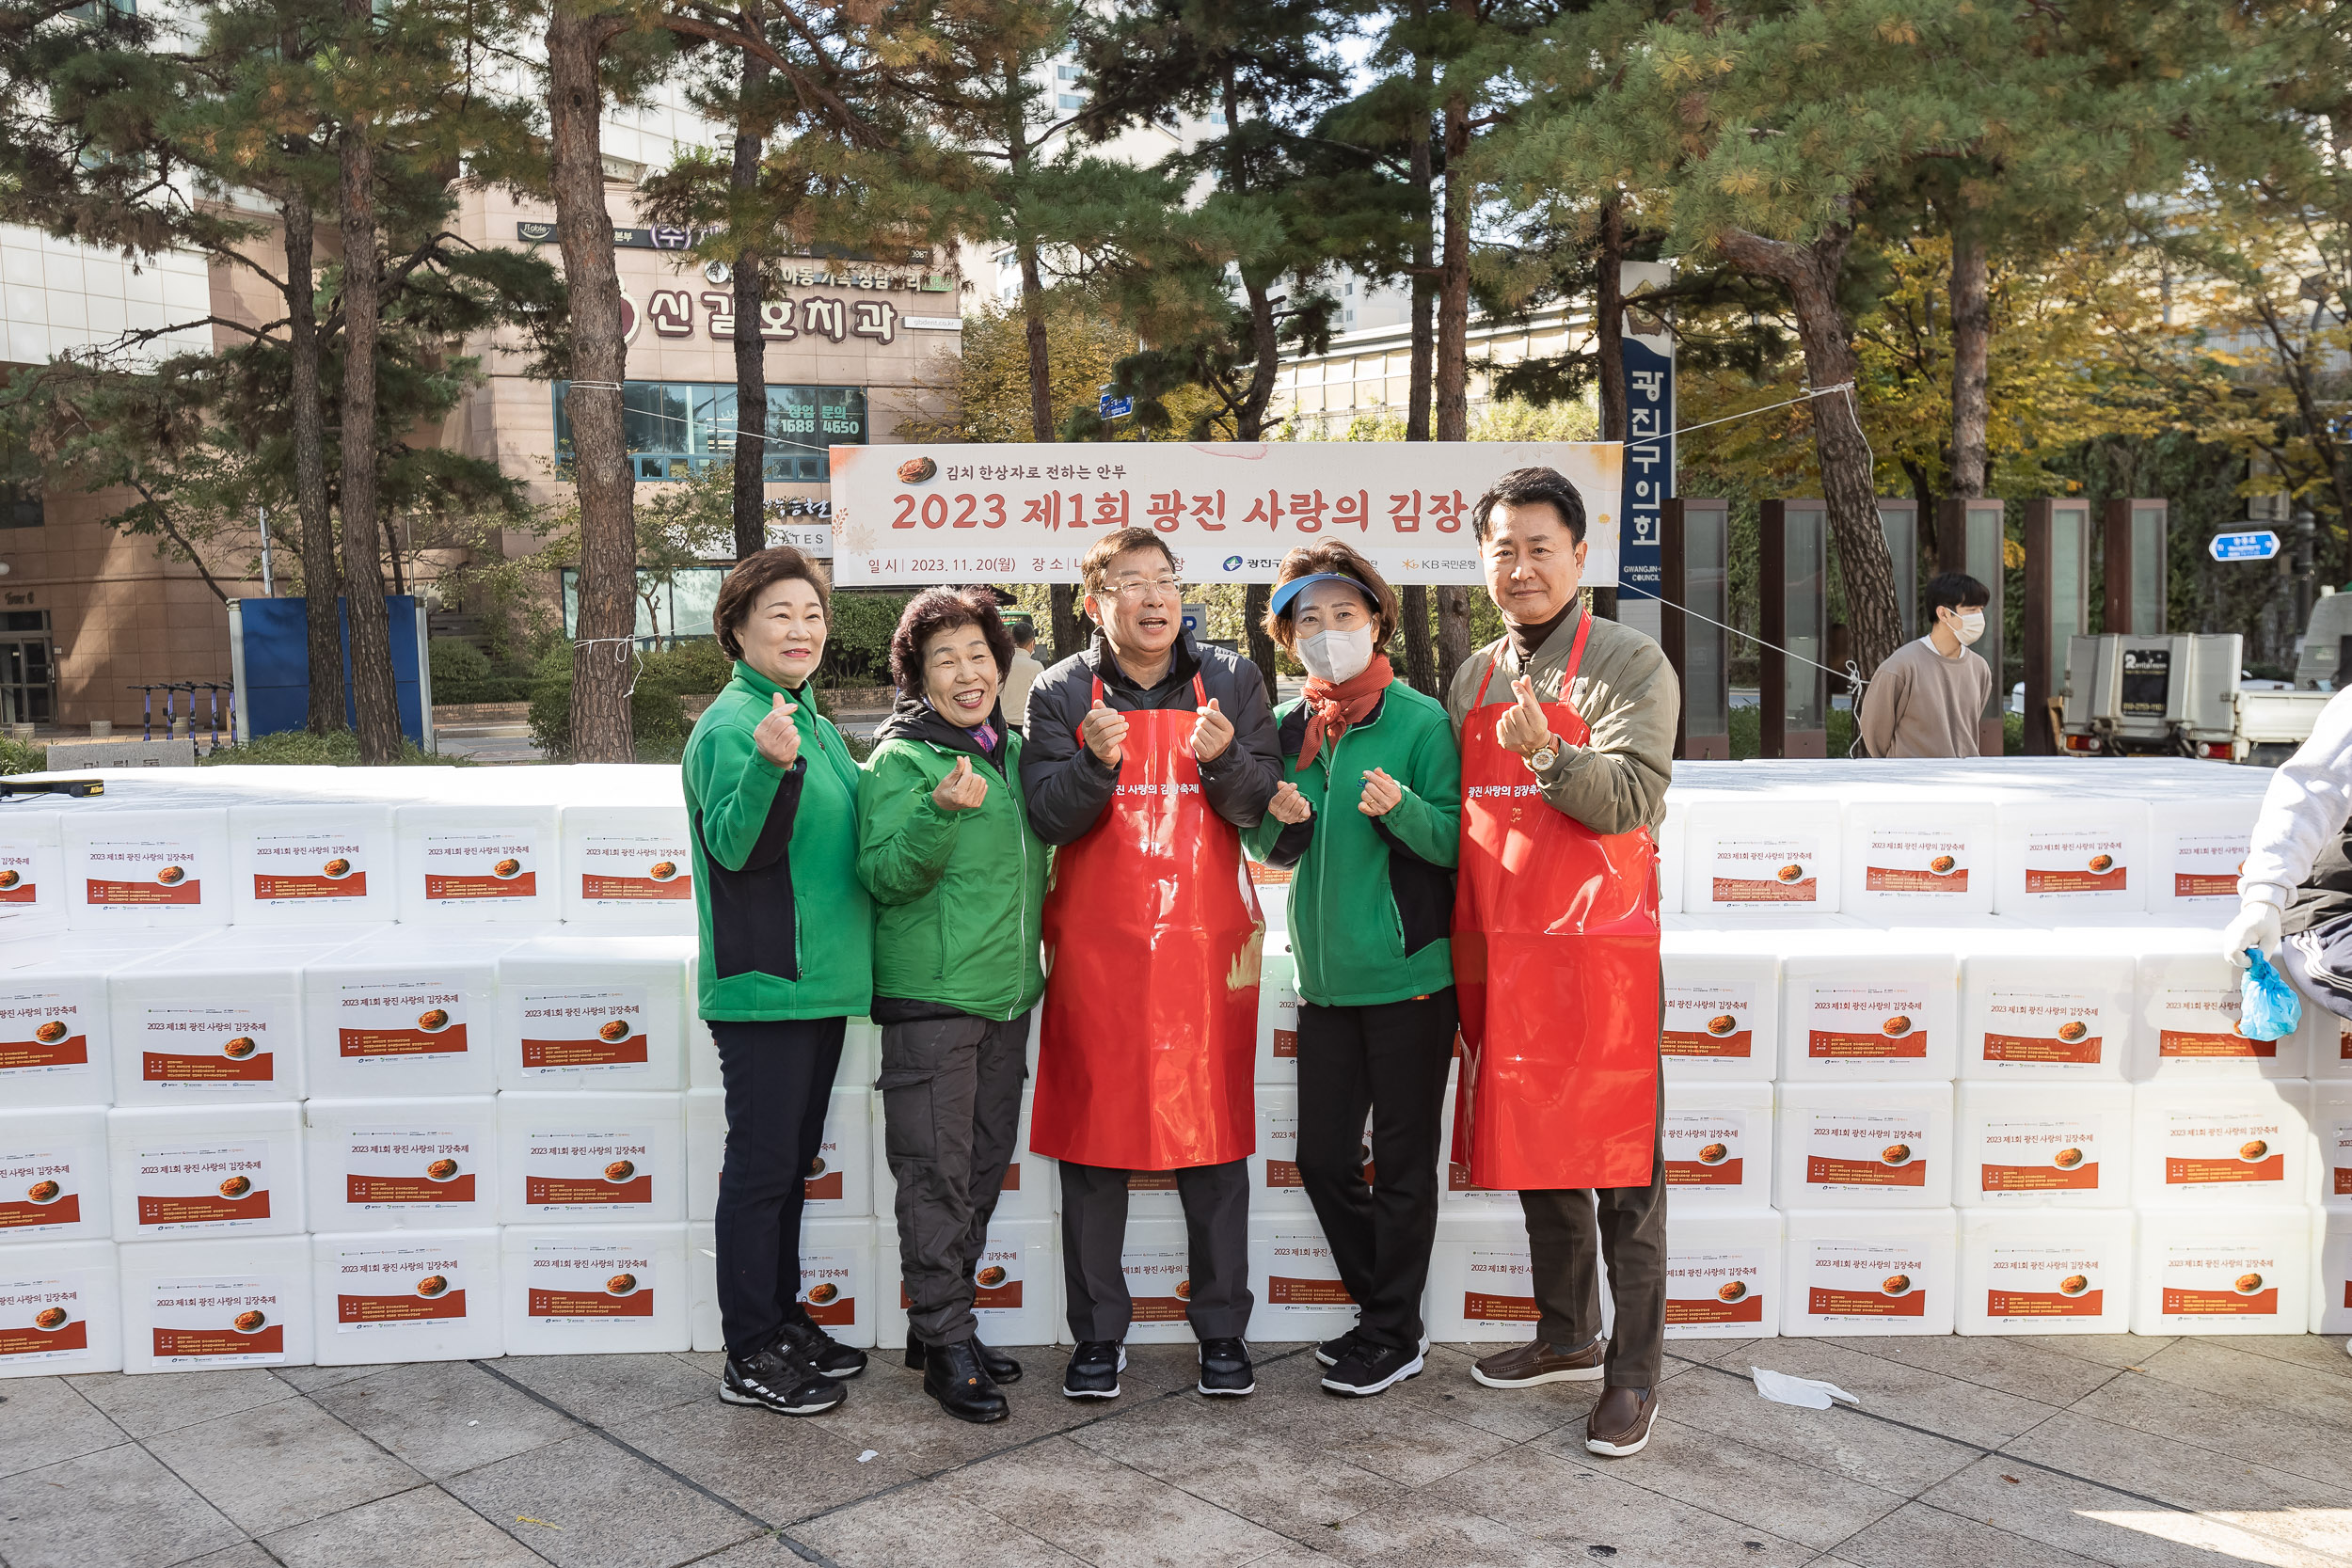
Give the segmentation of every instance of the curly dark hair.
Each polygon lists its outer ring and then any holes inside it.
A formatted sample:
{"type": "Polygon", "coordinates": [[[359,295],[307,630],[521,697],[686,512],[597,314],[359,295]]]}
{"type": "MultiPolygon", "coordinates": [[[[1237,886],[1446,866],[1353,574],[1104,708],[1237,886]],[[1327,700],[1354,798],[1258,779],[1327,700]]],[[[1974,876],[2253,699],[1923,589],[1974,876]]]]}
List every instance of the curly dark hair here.
{"type": "Polygon", "coordinates": [[[1571,481],[1549,467],[1528,467],[1505,472],[1478,500],[1472,510],[1473,535],[1482,546],[1489,534],[1492,510],[1500,503],[1517,507],[1541,503],[1552,505],[1574,543],[1583,543],[1587,533],[1587,517],[1583,499],[1571,481]]]}
{"type": "Polygon", "coordinates": [[[830,587],[822,572],[810,558],[793,546],[783,546],[767,548],[743,558],[724,580],[713,607],[712,626],[721,648],[732,660],[743,657],[739,632],[764,591],[778,581],[795,578],[808,582],[816,594],[826,621],[830,627],[830,587]]]}
{"type": "Polygon", "coordinates": [[[922,593],[907,605],[890,642],[890,669],[898,692],[914,699],[924,695],[923,664],[929,640],[941,633],[967,626],[979,627],[995,660],[1000,679],[1009,673],[1013,656],[1012,638],[1002,618],[993,594],[984,590],[932,588],[922,593]]]}
{"type": "MultiPolygon", "coordinates": [[[[1385,649],[1400,621],[1400,606],[1394,591],[1365,558],[1343,540],[1325,540],[1313,545],[1294,548],[1284,556],[1278,569],[1276,586],[1308,576],[1328,574],[1349,578],[1362,585],[1375,610],[1375,646],[1385,649]]],[[[1263,624],[1269,635],[1286,651],[1295,653],[1294,602],[1279,614],[1268,613],[1263,624]]]]}

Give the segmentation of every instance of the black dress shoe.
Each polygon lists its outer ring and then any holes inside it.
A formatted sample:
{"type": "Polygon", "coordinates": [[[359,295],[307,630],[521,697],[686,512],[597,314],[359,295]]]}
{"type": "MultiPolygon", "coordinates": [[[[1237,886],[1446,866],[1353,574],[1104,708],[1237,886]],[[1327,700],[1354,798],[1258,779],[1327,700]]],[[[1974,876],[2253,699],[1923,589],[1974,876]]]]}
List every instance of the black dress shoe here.
{"type": "Polygon", "coordinates": [[[865,1352],[839,1344],[813,1323],[787,1321],[780,1329],[774,1348],[786,1356],[801,1361],[827,1378],[841,1379],[856,1376],[866,1369],[868,1359],[865,1352]]]}
{"type": "Polygon", "coordinates": [[[1255,1389],[1254,1368],[1244,1339],[1237,1338],[1206,1338],[1200,1342],[1199,1392],[1206,1396],[1235,1397],[1251,1394],[1255,1389]]]}
{"type": "Polygon", "coordinates": [[[954,1344],[926,1347],[924,1388],[951,1417],[983,1425],[1008,1418],[1010,1406],[982,1368],[973,1340],[954,1344]]]}
{"type": "Polygon", "coordinates": [[[723,1373],[719,1396],[724,1403],[759,1406],[785,1415],[800,1417],[820,1414],[843,1404],[847,1395],[840,1384],[813,1370],[805,1364],[771,1347],[744,1362],[729,1356],[723,1373]]]}
{"type": "Polygon", "coordinates": [[[1074,1348],[1066,1370],[1063,1391],[1070,1398],[1109,1399],[1118,1397],[1120,1391],[1119,1375],[1127,1366],[1122,1343],[1098,1340],[1081,1342],[1074,1348]]]}
{"type": "MultiPolygon", "coordinates": [[[[992,1381],[1001,1386],[1018,1382],[1024,1373],[1021,1363],[1008,1353],[986,1346],[976,1338],[971,1341],[992,1381]]],[[[926,1363],[925,1348],[916,1332],[910,1327],[905,1354],[905,1365],[911,1370],[922,1370],[926,1363]]]]}

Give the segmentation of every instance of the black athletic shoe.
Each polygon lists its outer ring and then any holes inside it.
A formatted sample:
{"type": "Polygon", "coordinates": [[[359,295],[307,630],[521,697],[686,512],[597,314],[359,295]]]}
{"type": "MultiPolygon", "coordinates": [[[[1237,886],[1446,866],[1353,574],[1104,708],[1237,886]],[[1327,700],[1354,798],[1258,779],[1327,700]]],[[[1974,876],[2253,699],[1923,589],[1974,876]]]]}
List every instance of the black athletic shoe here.
{"type": "Polygon", "coordinates": [[[924,1388],[950,1415],[964,1421],[984,1424],[1007,1419],[1010,1412],[1008,1401],[987,1375],[977,1354],[977,1341],[962,1341],[948,1345],[926,1347],[924,1388]]]}
{"type": "Polygon", "coordinates": [[[1373,1396],[1422,1372],[1426,1362],[1422,1351],[1378,1345],[1359,1339],[1352,1351],[1320,1380],[1324,1388],[1341,1396],[1359,1398],[1373,1396]]]}
{"type": "Polygon", "coordinates": [[[1321,1343],[1315,1353],[1317,1361],[1326,1368],[1336,1366],[1360,1345],[1360,1326],[1351,1328],[1334,1339],[1321,1343]]]}
{"type": "Polygon", "coordinates": [[[825,1377],[835,1379],[854,1377],[866,1369],[868,1359],[865,1352],[840,1344],[812,1323],[787,1321],[781,1329],[774,1346],[778,1352],[800,1362],[825,1377]]]}
{"type": "Polygon", "coordinates": [[[1254,1368],[1245,1342],[1240,1338],[1207,1338],[1200,1342],[1199,1392],[1205,1396],[1235,1397],[1252,1394],[1255,1388],[1254,1368]]]}
{"type": "Polygon", "coordinates": [[[744,1362],[729,1356],[722,1380],[720,1398],[725,1403],[758,1406],[788,1416],[812,1416],[834,1409],[846,1402],[846,1391],[837,1381],[812,1370],[808,1366],[771,1348],[744,1362]]]}
{"type": "Polygon", "coordinates": [[[1121,1392],[1118,1377],[1127,1365],[1123,1345],[1120,1341],[1081,1341],[1073,1351],[1066,1370],[1063,1390],[1068,1398],[1115,1399],[1121,1392]]]}
{"type": "MultiPolygon", "coordinates": [[[[1001,1385],[1018,1382],[1023,1374],[1022,1363],[1005,1352],[988,1347],[976,1338],[971,1342],[992,1382],[1001,1385]]],[[[911,1370],[923,1370],[926,1365],[926,1348],[914,1329],[910,1327],[904,1363],[911,1370]]]]}

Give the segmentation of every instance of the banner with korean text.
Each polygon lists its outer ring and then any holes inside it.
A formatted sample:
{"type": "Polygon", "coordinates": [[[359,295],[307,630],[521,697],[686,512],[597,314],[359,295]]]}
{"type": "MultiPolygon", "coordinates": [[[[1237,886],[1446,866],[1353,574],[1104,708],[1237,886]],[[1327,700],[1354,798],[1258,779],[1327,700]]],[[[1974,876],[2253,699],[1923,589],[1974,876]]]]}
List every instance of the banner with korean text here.
{"type": "Polygon", "coordinates": [[[1469,515],[1477,499],[1499,476],[1514,468],[1547,465],[1567,476],[1586,500],[1589,553],[1582,581],[1595,587],[1617,584],[1623,447],[1616,443],[1121,443],[837,446],[831,449],[834,579],[845,587],[942,582],[1076,581],[1084,554],[1109,531],[1131,526],[1154,529],[1169,546],[1187,583],[1271,581],[1285,552],[1330,536],[1350,542],[1392,583],[1476,583],[1483,580],[1469,515]]]}

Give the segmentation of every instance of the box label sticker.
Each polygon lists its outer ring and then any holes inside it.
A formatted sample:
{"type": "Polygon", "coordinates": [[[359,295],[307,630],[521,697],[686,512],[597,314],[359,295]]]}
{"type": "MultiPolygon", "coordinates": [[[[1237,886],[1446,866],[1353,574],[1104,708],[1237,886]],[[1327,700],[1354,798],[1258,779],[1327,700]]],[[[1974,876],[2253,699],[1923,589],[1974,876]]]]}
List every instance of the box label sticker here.
{"type": "Polygon", "coordinates": [[[811,1251],[803,1253],[800,1265],[801,1287],[798,1298],[812,1322],[825,1327],[852,1325],[856,1323],[857,1291],[850,1253],[811,1251]]]}
{"type": "Polygon", "coordinates": [[[2128,890],[2123,841],[2118,835],[2075,832],[2028,832],[2023,869],[2024,891],[2029,895],[2116,894],[2128,890]]]}
{"type": "Polygon", "coordinates": [[[1719,983],[1667,983],[1665,990],[1661,1052],[1668,1057],[1748,1060],[1753,1054],[1756,984],[1752,981],[1719,983]]]}
{"type": "Polygon", "coordinates": [[[197,840],[169,839],[132,841],[93,841],[85,854],[85,902],[94,907],[199,906],[203,867],[197,840]]]}
{"type": "Polygon", "coordinates": [[[156,1361],[181,1367],[278,1364],[285,1360],[283,1319],[296,1308],[296,1294],[279,1277],[196,1277],[153,1284],[150,1300],[151,1353],[156,1361]]]}
{"type": "Polygon", "coordinates": [[[257,835],[253,842],[252,896],[261,903],[360,900],[367,895],[368,880],[358,834],[328,832],[257,835]]]}
{"type": "Polygon", "coordinates": [[[1743,1180],[1746,1128],[1749,1113],[1740,1110],[1668,1111],[1662,1119],[1661,1132],[1666,1184],[1671,1187],[1739,1187],[1743,1180]]]}
{"type": "Polygon", "coordinates": [[[841,1201],[845,1196],[845,1176],[846,1163],[837,1137],[829,1127],[804,1179],[804,1202],[841,1201]]]}
{"type": "Polygon", "coordinates": [[[692,898],[691,859],[683,834],[674,835],[591,835],[583,846],[580,896],[586,902],[686,901],[692,898]]]}
{"type": "Polygon", "coordinates": [[[0,1271],[0,1363],[14,1365],[79,1358],[89,1350],[87,1308],[80,1283],[81,1270],[72,1276],[0,1271]]]}
{"type": "Polygon", "coordinates": [[[89,1063],[85,1007],[79,999],[56,990],[17,990],[0,997],[0,1074],[27,1077],[55,1072],[87,1070],[89,1063]]]}
{"type": "Polygon", "coordinates": [[[2073,992],[1995,987],[1988,994],[1983,1030],[1979,1038],[1980,1060],[1992,1064],[2095,1066],[2102,1062],[2104,1044],[2096,1003],[2090,995],[2073,992]]]}
{"type": "Polygon", "coordinates": [[[649,1250],[615,1243],[536,1243],[525,1261],[526,1316],[538,1321],[580,1324],[649,1318],[654,1315],[657,1278],[649,1250]]]}
{"type": "Polygon", "coordinates": [[[1278,1307],[1322,1308],[1355,1305],[1339,1276],[1327,1245],[1293,1239],[1281,1239],[1271,1243],[1265,1303],[1278,1307]]]}
{"type": "Polygon", "coordinates": [[[521,996],[520,1047],[525,1076],[535,1077],[580,1071],[616,1072],[643,1069],[648,1065],[650,1013],[644,986],[526,990],[521,996]]]}
{"type": "Polygon", "coordinates": [[[1809,987],[1807,1056],[1817,1060],[1888,1060],[1925,1059],[1929,1044],[1926,1014],[1929,987],[1922,983],[1886,985],[1848,985],[1832,983],[1809,987]]]}
{"type": "Polygon", "coordinates": [[[339,1248],[333,1260],[337,1334],[348,1334],[462,1321],[468,1316],[464,1272],[453,1248],[388,1244],[339,1248]]]}
{"type": "Polygon", "coordinates": [[[275,1083],[276,1043],[292,1037],[292,1032],[280,1026],[279,1007],[264,1003],[257,1006],[149,1006],[141,1008],[135,1025],[140,1046],[142,1081],[195,1090],[230,1090],[275,1083]]]}
{"type": "Polygon", "coordinates": [[[2352,1196],[2352,1120],[2340,1120],[2323,1126],[2320,1145],[2324,1164],[2328,1174],[2322,1184],[2323,1190],[2333,1196],[2352,1196]]]}
{"type": "Polygon", "coordinates": [[[2166,1185],[2189,1187],[2246,1183],[2284,1182],[2283,1156],[2284,1124],[2277,1117],[2216,1116],[2194,1112],[2169,1113],[2163,1153],[2166,1185]]]}
{"type": "Polygon", "coordinates": [[[1534,1293],[1530,1255],[1528,1249],[1472,1247],[1468,1250],[1467,1278],[1461,1316],[1471,1323],[1536,1323],[1541,1317],[1534,1293]]]}
{"type": "Polygon", "coordinates": [[[1904,1187],[1925,1188],[1928,1183],[1927,1119],[1924,1115],[1902,1113],[1812,1112],[1805,1145],[1805,1185],[1859,1190],[1904,1187]]]}
{"type": "Polygon", "coordinates": [[[2278,1316],[2280,1307],[2280,1259],[2259,1249],[2206,1245],[2169,1246],[2161,1276],[2162,1312],[2169,1316],[2278,1316]]]}
{"type": "Polygon", "coordinates": [[[30,905],[38,903],[40,882],[40,861],[55,851],[32,843],[14,840],[0,840],[0,905],[30,905]]]}
{"type": "Polygon", "coordinates": [[[2161,1059],[2276,1059],[2277,1041],[2253,1039],[2238,1032],[2242,1002],[2240,986],[2234,984],[2167,988],[2157,994],[2155,1008],[2161,1059]]]}
{"type": "Polygon", "coordinates": [[[469,1048],[469,1007],[463,988],[442,977],[408,980],[353,982],[342,986],[335,1014],[338,1057],[346,1061],[463,1054],[469,1048]]]}
{"type": "Polygon", "coordinates": [[[1950,833],[1886,830],[1868,832],[1865,852],[1865,888],[1873,893],[1947,895],[1965,894],[1969,884],[1969,847],[1963,835],[1950,833]]]}
{"type": "Polygon", "coordinates": [[[1762,1290],[1767,1265],[1762,1250],[1751,1249],[1669,1254],[1665,1321],[1668,1327],[1734,1323],[1761,1323],[1764,1303],[1762,1290]]]}
{"type": "Polygon", "coordinates": [[[1713,857],[1711,901],[1720,905],[1819,902],[1820,894],[1818,867],[1821,845],[1818,836],[1803,835],[1767,840],[1719,839],[1713,857]]]}
{"type": "Polygon", "coordinates": [[[536,849],[526,834],[492,832],[430,834],[424,841],[423,896],[431,900],[523,900],[536,895],[535,874],[536,849]]]}
{"type": "Polygon", "coordinates": [[[2234,834],[2183,834],[2175,841],[2172,895],[2180,899],[2197,898],[2228,899],[2233,906],[2238,896],[2238,879],[2243,862],[2250,848],[2250,835],[2243,832],[2234,834]]]}
{"type": "Polygon", "coordinates": [[[653,1203],[653,1178],[649,1165],[653,1138],[650,1130],[641,1128],[604,1132],[535,1132],[526,1136],[523,1176],[526,1204],[538,1207],[629,1209],[645,1208],[653,1203]]]}
{"type": "Polygon", "coordinates": [[[139,1151],[135,1156],[135,1209],[140,1227],[152,1230],[251,1228],[271,1216],[269,1150],[265,1142],[139,1151]]]}
{"type": "Polygon", "coordinates": [[[1991,1250],[1986,1312],[1989,1317],[2013,1319],[2099,1317],[2104,1310],[2104,1260],[2083,1249],[2059,1246],[1995,1245],[1991,1250]]]}
{"type": "Polygon", "coordinates": [[[77,1225],[81,1220],[81,1183],[72,1153],[58,1150],[39,1150],[27,1152],[0,1151],[0,1232],[14,1237],[27,1237],[77,1225]]]}
{"type": "Polygon", "coordinates": [[[1979,1191],[1986,1193],[2096,1192],[2100,1185],[2100,1137],[2104,1117],[2010,1118],[1988,1120],[1977,1144],[1979,1191]]]}
{"type": "Polygon", "coordinates": [[[416,1131],[395,1128],[352,1128],[343,1132],[344,1200],[355,1207],[384,1210],[457,1210],[476,1202],[479,1157],[473,1133],[445,1131],[416,1131]]]}
{"type": "Polygon", "coordinates": [[[1134,1305],[1135,1323],[1184,1323],[1190,1291],[1188,1257],[1184,1248],[1138,1248],[1122,1251],[1121,1270],[1134,1305]]]}
{"type": "Polygon", "coordinates": [[[1892,1317],[1925,1317],[1927,1302],[1925,1283],[1926,1257],[1918,1247],[1899,1243],[1872,1243],[1817,1241],[1808,1249],[1807,1314],[1816,1317],[1875,1319],[1892,1317]]]}

